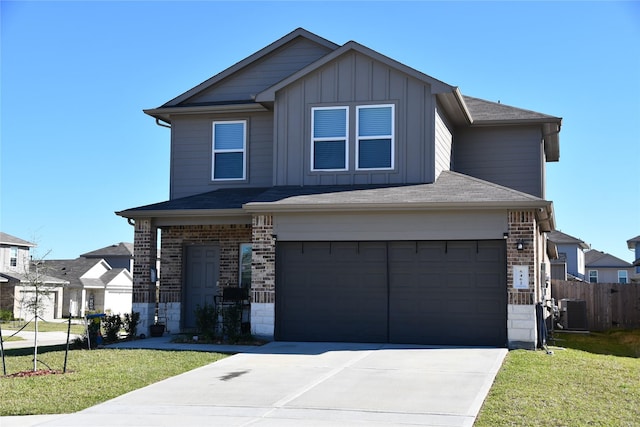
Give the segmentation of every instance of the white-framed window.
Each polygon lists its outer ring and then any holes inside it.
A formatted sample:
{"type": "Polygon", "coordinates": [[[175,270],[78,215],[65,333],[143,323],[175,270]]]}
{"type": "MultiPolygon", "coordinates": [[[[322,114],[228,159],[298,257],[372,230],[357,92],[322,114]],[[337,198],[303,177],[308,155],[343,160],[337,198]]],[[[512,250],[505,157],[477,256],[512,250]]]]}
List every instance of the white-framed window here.
{"type": "Polygon", "coordinates": [[[394,168],[394,104],[386,104],[384,105],[369,105],[356,107],[356,170],[370,169],[387,170],[394,168]]]}
{"type": "Polygon", "coordinates": [[[313,107],[311,117],[311,146],[311,171],[343,171],[348,169],[349,160],[348,159],[348,117],[349,109],[345,106],[336,106],[332,107],[313,107]]]}
{"type": "Polygon", "coordinates": [[[244,243],[240,244],[239,255],[239,286],[242,288],[251,289],[251,275],[252,253],[252,243],[244,243]]]}
{"type": "Polygon", "coordinates": [[[629,283],[628,282],[628,272],[625,270],[618,270],[618,283],[623,284],[629,283]]]}
{"type": "Polygon", "coordinates": [[[598,283],[598,271],[596,270],[589,270],[589,282],[592,283],[598,283]]]}
{"type": "Polygon", "coordinates": [[[10,267],[17,267],[18,249],[16,246],[12,246],[10,249],[10,267]]]}
{"type": "Polygon", "coordinates": [[[212,180],[216,181],[229,180],[246,180],[246,120],[239,120],[237,121],[217,121],[213,122],[212,150],[212,180]]]}

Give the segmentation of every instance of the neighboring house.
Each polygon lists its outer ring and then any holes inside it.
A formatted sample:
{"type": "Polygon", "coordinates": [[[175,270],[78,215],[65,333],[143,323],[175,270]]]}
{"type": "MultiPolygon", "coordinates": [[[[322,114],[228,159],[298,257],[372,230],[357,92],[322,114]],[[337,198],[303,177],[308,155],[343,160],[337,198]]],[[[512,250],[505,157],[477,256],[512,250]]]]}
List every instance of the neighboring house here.
{"type": "Polygon", "coordinates": [[[35,247],[35,244],[0,231],[0,309],[12,311],[14,318],[29,320],[32,315],[27,307],[30,301],[36,297],[36,289],[33,283],[40,283],[44,298],[40,296],[42,313],[41,318],[45,320],[49,320],[62,317],[63,286],[68,285],[68,281],[50,275],[48,270],[43,266],[41,261],[31,261],[30,249],[35,247]]]}
{"type": "Polygon", "coordinates": [[[640,281],[640,235],[626,241],[629,249],[630,250],[634,251],[634,258],[635,260],[633,264],[635,267],[634,276],[633,274],[632,280],[636,281],[640,281]]]}
{"type": "Polygon", "coordinates": [[[590,245],[579,239],[557,230],[548,233],[548,239],[556,245],[558,254],[558,258],[551,261],[551,278],[559,280],[576,280],[581,281],[585,280],[585,251],[590,249],[590,245]]]}
{"type": "Polygon", "coordinates": [[[587,272],[588,281],[591,283],[630,283],[630,279],[634,272],[634,268],[632,264],[607,253],[595,250],[590,250],[585,253],[585,264],[587,272]]]}
{"type": "MultiPolygon", "coordinates": [[[[118,267],[112,267],[106,259],[94,257],[96,253],[103,253],[108,256],[109,252],[108,247],[103,249],[91,252],[73,260],[54,260],[46,261],[46,265],[52,273],[69,281],[69,286],[65,288],[63,299],[63,312],[65,316],[82,317],[91,312],[122,314],[132,312],[132,276],[128,268],[118,267]]],[[[121,264],[124,264],[125,254],[120,257],[116,257],[116,261],[121,260],[121,264]]],[[[120,245],[115,245],[109,248],[116,248],[120,245]]],[[[124,248],[127,244],[121,244],[124,248]]]]}
{"type": "Polygon", "coordinates": [[[103,259],[108,263],[111,268],[124,268],[131,272],[133,271],[133,243],[121,242],[119,243],[79,255],[83,258],[96,259],[103,259]]]}
{"type": "Polygon", "coordinates": [[[170,200],[116,212],[134,225],[133,310],[141,312],[140,330],[146,333],[154,320],[156,289],[153,283],[158,229],[162,229],[160,302],[167,311],[167,329],[188,331],[196,327],[194,308],[212,302],[223,286],[250,286],[252,334],[278,340],[382,342],[448,345],[481,345],[533,348],[537,343],[536,304],[542,301],[549,260],[546,234],[555,229],[552,202],[545,200],[545,163],[558,161],[561,118],[462,95],[458,89],[352,41],[340,46],[300,28],[161,106],[144,112],[171,129],[170,200]]]}

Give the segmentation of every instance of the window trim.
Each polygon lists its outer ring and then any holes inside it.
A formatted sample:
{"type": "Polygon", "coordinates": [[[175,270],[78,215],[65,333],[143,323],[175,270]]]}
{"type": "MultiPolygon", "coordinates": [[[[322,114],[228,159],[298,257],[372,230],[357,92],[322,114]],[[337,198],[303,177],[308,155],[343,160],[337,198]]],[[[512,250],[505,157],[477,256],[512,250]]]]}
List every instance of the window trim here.
{"type": "Polygon", "coordinates": [[[618,270],[617,273],[618,283],[623,284],[628,284],[629,282],[628,274],[627,270],[618,270]],[[624,278],[625,282],[621,281],[622,277],[621,278],[621,273],[623,273],[624,278]]]}
{"type": "Polygon", "coordinates": [[[349,106],[319,106],[311,108],[311,124],[310,128],[311,136],[310,163],[310,170],[313,172],[324,172],[349,171],[349,121],[350,110],[349,106]],[[315,115],[315,111],[320,110],[339,110],[337,109],[344,110],[345,114],[345,134],[344,138],[336,137],[324,137],[316,138],[314,133],[315,115]],[[315,167],[315,146],[316,142],[331,141],[341,140],[344,139],[345,163],[344,168],[330,169],[320,169],[315,167]]]}
{"type": "Polygon", "coordinates": [[[355,171],[369,171],[382,170],[386,171],[395,169],[395,104],[369,104],[365,105],[357,105],[355,117],[356,124],[355,137],[355,171]],[[359,113],[361,109],[377,108],[381,108],[384,107],[391,107],[391,134],[387,135],[381,135],[361,137],[359,134],[360,126],[359,120],[360,116],[359,113]],[[390,139],[391,141],[390,153],[391,157],[390,167],[376,167],[374,168],[360,167],[359,162],[360,141],[365,140],[377,140],[380,139],[390,139]]]}
{"type": "Polygon", "coordinates": [[[589,270],[588,275],[589,273],[589,283],[598,283],[598,270],[589,270]],[[596,273],[593,276],[595,278],[595,282],[591,281],[592,278],[592,273],[596,273]]]}
{"type": "Polygon", "coordinates": [[[11,246],[10,249],[10,267],[17,267],[17,265],[19,249],[17,246],[11,246]]]}
{"type": "Polygon", "coordinates": [[[233,181],[243,181],[247,180],[247,134],[248,120],[216,120],[212,122],[212,128],[211,145],[212,149],[211,160],[211,180],[216,182],[233,181]],[[243,134],[242,149],[215,149],[215,130],[217,124],[243,124],[243,134]],[[215,178],[215,156],[219,153],[238,153],[241,152],[243,157],[242,168],[242,177],[238,178],[215,178]]]}

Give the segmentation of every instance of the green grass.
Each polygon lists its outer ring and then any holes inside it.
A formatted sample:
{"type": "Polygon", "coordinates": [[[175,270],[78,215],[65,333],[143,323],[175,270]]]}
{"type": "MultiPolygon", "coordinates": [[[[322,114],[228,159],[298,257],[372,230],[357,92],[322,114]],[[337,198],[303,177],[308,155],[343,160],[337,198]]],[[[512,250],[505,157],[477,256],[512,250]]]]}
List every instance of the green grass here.
{"type": "Polygon", "coordinates": [[[640,417],[640,330],[585,334],[556,334],[558,347],[552,346],[553,356],[541,351],[515,350],[508,354],[474,425],[478,427],[491,426],[633,426],[638,425],[640,417]]]}
{"type": "MultiPolygon", "coordinates": [[[[54,322],[38,321],[38,332],[67,332],[68,324],[67,322],[54,322]]],[[[9,321],[11,322],[2,323],[2,336],[9,335],[18,330],[24,325],[24,322],[18,321],[9,321]]],[[[85,331],[85,326],[82,324],[71,324],[71,333],[82,335],[85,331]]],[[[35,322],[31,321],[22,331],[35,332],[35,322]]]]}
{"type": "MultiPolygon", "coordinates": [[[[130,350],[103,349],[99,350],[74,350],[69,353],[67,373],[29,377],[0,377],[0,416],[17,415],[70,413],[78,411],[161,380],[219,360],[226,356],[217,353],[182,351],[130,350]]],[[[20,352],[7,352],[6,364],[8,374],[33,369],[32,355],[17,356],[20,352]]],[[[64,359],[64,351],[49,351],[39,355],[38,369],[47,369],[44,363],[54,370],[62,370],[64,359]]]]}

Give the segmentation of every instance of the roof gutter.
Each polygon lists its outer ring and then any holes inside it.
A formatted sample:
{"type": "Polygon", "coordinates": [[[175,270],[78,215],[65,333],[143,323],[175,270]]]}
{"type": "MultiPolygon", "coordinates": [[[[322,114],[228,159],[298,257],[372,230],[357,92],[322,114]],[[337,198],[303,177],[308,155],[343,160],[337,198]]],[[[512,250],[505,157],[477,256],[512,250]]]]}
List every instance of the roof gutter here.
{"type": "Polygon", "coordinates": [[[292,213],[299,212],[344,212],[375,211],[381,212],[398,211],[433,211],[477,209],[495,210],[500,209],[538,209],[540,213],[543,212],[542,221],[550,221],[548,206],[552,202],[544,201],[533,201],[529,202],[519,202],[511,204],[507,202],[448,202],[436,203],[432,202],[412,203],[310,203],[285,203],[280,204],[276,202],[251,202],[242,206],[246,212],[288,212],[292,213]]]}
{"type": "Polygon", "coordinates": [[[242,209],[184,209],[180,210],[174,209],[176,210],[127,210],[114,212],[116,215],[133,220],[140,218],[169,218],[202,217],[217,217],[240,216],[246,216],[247,212],[242,209]]]}

